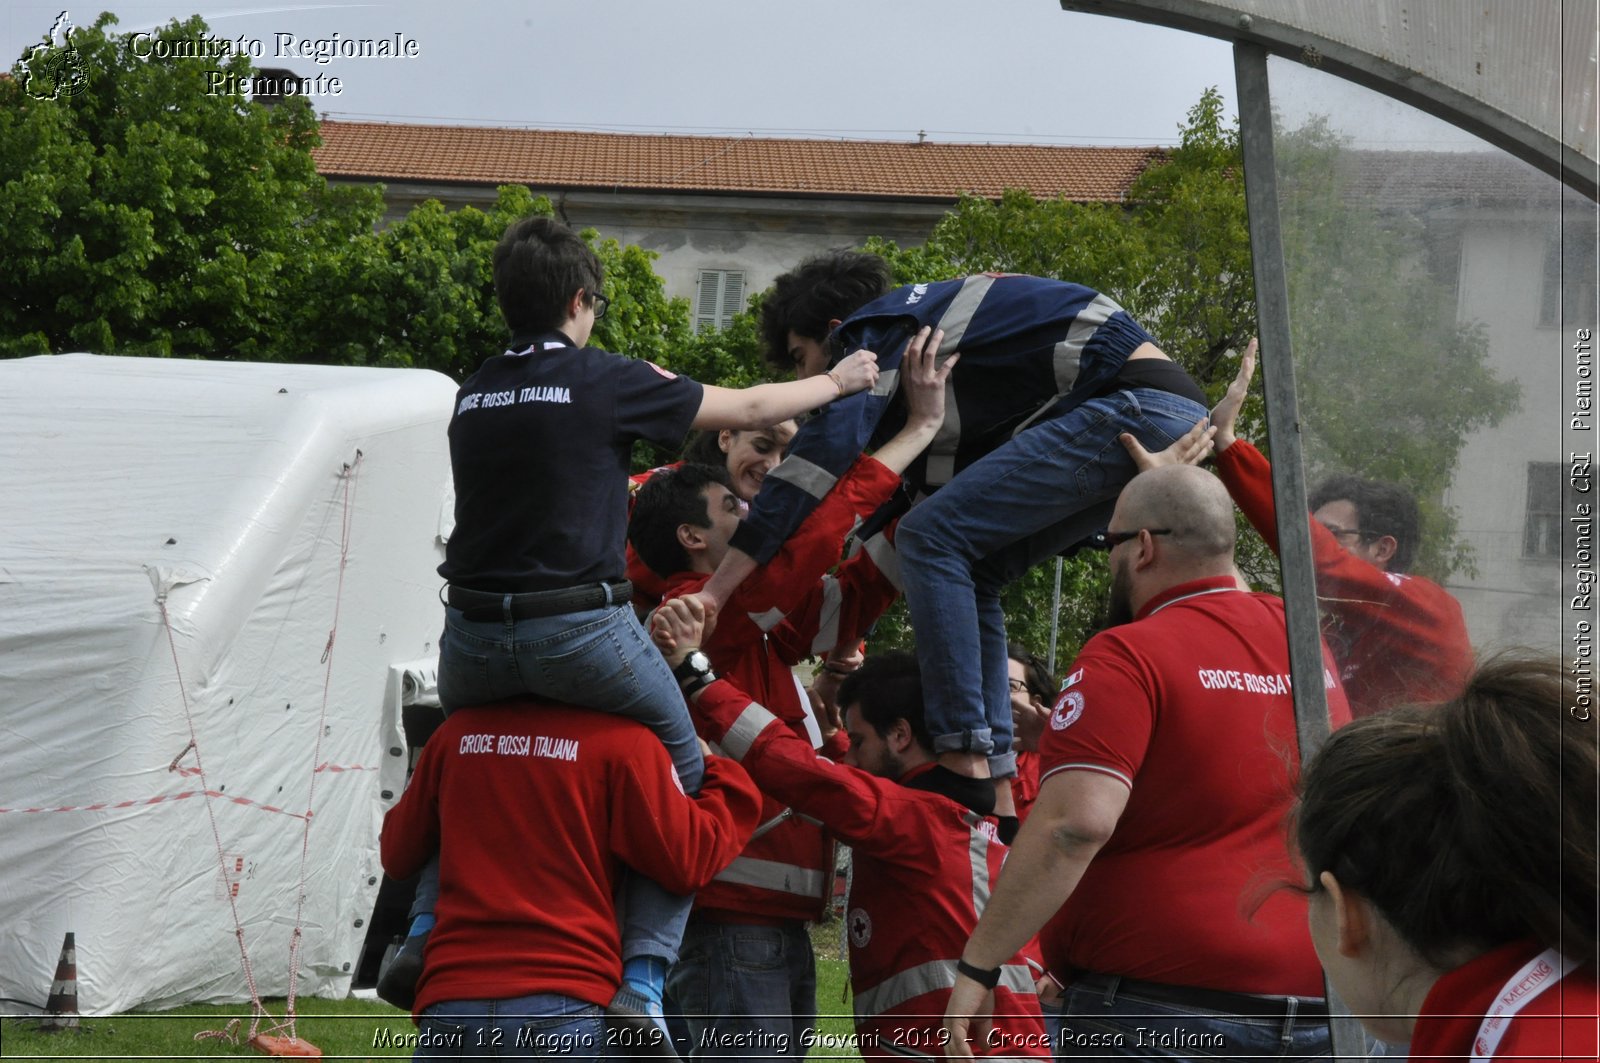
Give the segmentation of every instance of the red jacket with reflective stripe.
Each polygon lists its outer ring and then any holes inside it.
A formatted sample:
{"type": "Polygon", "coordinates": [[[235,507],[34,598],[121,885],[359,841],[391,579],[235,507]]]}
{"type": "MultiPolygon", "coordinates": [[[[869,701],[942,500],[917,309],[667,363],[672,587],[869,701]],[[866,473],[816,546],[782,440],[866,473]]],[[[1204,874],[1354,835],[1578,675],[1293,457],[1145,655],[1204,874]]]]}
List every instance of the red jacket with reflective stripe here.
{"type": "MultiPolygon", "coordinates": [[[[1317,594],[1325,620],[1323,633],[1341,670],[1341,680],[1355,718],[1407,704],[1442,702],[1460,693],[1473,666],[1473,653],[1461,606],[1445,589],[1422,577],[1385,572],[1345,550],[1324,526],[1313,519],[1310,524],[1317,594]]],[[[1235,501],[1275,554],[1278,548],[1270,465],[1257,448],[1242,439],[1217,454],[1217,470],[1235,501]]]]}
{"type": "Polygon", "coordinates": [[[760,797],[746,773],[725,758],[707,758],[704,786],[695,800],[685,797],[660,740],[640,724],[596,711],[521,699],[461,709],[450,716],[426,743],[407,789],[385,818],[379,844],[384,869],[397,879],[414,875],[435,852],[440,858],[440,894],[414,1011],[439,1001],[507,998],[551,992],[603,1005],[614,995],[621,975],[621,949],[613,896],[618,873],[624,862],[674,892],[692,892],[732,859],[756,824],[760,797]]]}
{"type": "MultiPolygon", "coordinates": [[[[901,785],[927,769],[916,769],[898,782],[820,758],[783,723],[728,682],[716,682],[699,695],[697,707],[702,734],[744,765],[761,788],[818,820],[854,848],[851,887],[846,916],[850,945],[850,967],[860,1053],[867,1058],[942,1057],[946,1040],[941,1024],[959,958],[998,877],[1007,849],[994,836],[994,825],[946,796],[901,785]]],[[[1005,964],[996,994],[994,1022],[1005,1040],[983,1054],[1049,1059],[1051,1053],[1033,986],[1037,953],[1032,943],[1005,964]]]]}
{"type": "MultiPolygon", "coordinates": [[[[809,710],[791,669],[797,663],[862,635],[895,598],[897,589],[878,567],[878,560],[892,567],[892,545],[878,535],[830,575],[851,528],[878,509],[899,486],[899,477],[873,458],[862,457],[768,564],[757,569],[722,606],[715,628],[703,647],[716,671],[766,706],[809,746],[805,722],[809,710]]],[[[696,896],[696,912],[703,917],[728,922],[818,919],[831,902],[834,845],[820,826],[793,814],[784,802],[768,796],[762,810],[762,829],[736,860],[696,896]]],[[[699,591],[709,576],[682,572],[667,580],[664,600],[699,591]]],[[[841,731],[830,744],[836,759],[847,748],[841,731]]]]}

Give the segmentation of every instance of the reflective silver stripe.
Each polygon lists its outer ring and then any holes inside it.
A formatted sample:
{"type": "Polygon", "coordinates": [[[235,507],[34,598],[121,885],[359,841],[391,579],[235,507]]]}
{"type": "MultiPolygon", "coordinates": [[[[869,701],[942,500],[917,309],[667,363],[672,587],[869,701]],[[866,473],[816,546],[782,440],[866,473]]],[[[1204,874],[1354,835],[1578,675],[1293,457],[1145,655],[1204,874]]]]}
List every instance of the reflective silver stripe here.
{"type": "Polygon", "coordinates": [[[793,809],[785,808],[777,815],[757,827],[750,837],[751,842],[763,836],[795,815],[793,809]]]}
{"type": "Polygon", "coordinates": [[[972,876],[972,900],[975,914],[980,917],[985,910],[990,897],[991,887],[988,858],[990,839],[984,832],[972,825],[969,829],[969,854],[972,876]]]}
{"type": "Polygon", "coordinates": [[[976,311],[996,279],[987,275],[973,275],[964,279],[962,286],[949,305],[935,327],[945,332],[940,352],[957,351],[976,311]]]}
{"type": "MultiPolygon", "coordinates": [[[[956,959],[930,961],[895,974],[874,986],[857,994],[854,999],[854,1011],[857,1022],[873,1018],[921,995],[953,988],[956,982],[956,959]]],[[[1001,967],[1000,985],[1016,993],[1030,995],[1034,993],[1034,979],[1026,964],[1008,964],[1001,967]]]]}
{"type": "MultiPolygon", "coordinates": [[[[1064,339],[1057,343],[1053,351],[1052,363],[1058,397],[1071,392],[1081,369],[1084,350],[1089,341],[1110,316],[1122,309],[1119,304],[1102,294],[1097,294],[1096,298],[1077,314],[1064,339]]],[[[1041,406],[1012,431],[1012,437],[1030,426],[1047,410],[1054,406],[1054,399],[1041,406]]]]}
{"type": "Polygon", "coordinates": [[[729,867],[715,877],[716,882],[753,886],[810,898],[820,898],[823,894],[825,878],[823,871],[741,856],[735,859],[729,867]]]}
{"type": "Polygon", "coordinates": [[[876,397],[885,397],[893,394],[898,386],[899,369],[880,372],[877,382],[871,389],[871,394],[876,397]]]}
{"type": "Polygon", "coordinates": [[[723,737],[720,744],[727,755],[741,762],[755,740],[769,725],[780,722],[771,712],[759,704],[751,702],[741,713],[733,725],[723,737]]]}
{"type": "Polygon", "coordinates": [[[1087,344],[1106,321],[1122,307],[1103,294],[1098,294],[1090,304],[1078,312],[1064,340],[1056,346],[1054,353],[1054,370],[1059,395],[1070,391],[1075,382],[1081,366],[1083,352],[1087,344]]]}
{"type": "Polygon", "coordinates": [[[798,702],[804,714],[802,722],[804,726],[807,738],[814,750],[820,750],[824,743],[820,725],[806,687],[799,676],[791,668],[789,674],[796,692],[798,702]]]}
{"type": "Polygon", "coordinates": [[[777,608],[773,608],[762,613],[747,613],[750,620],[764,633],[769,632],[785,619],[786,614],[777,608]]]}
{"type": "Polygon", "coordinates": [[[932,442],[928,447],[925,480],[929,485],[941,486],[953,479],[956,448],[960,440],[961,430],[960,417],[953,375],[946,382],[945,417],[932,442]]]}
{"type": "Polygon", "coordinates": [[[843,601],[841,584],[834,576],[828,575],[822,578],[822,597],[818,619],[818,629],[811,645],[811,652],[822,653],[832,649],[839,641],[840,620],[843,601]]]}
{"type": "Polygon", "coordinates": [[[768,477],[788,483],[816,499],[822,499],[837,481],[837,477],[816,464],[796,455],[790,455],[768,473],[768,477]]]}
{"type": "MultiPolygon", "coordinates": [[[[962,434],[953,375],[946,383],[945,418],[927,452],[925,482],[932,486],[943,486],[954,477],[955,452],[962,434]]],[[[994,282],[994,277],[984,275],[968,276],[936,325],[945,332],[939,353],[957,352],[976,311],[994,282]]]]}
{"type": "Polygon", "coordinates": [[[898,591],[903,591],[897,551],[887,537],[880,533],[865,541],[862,546],[883,577],[898,591]]]}

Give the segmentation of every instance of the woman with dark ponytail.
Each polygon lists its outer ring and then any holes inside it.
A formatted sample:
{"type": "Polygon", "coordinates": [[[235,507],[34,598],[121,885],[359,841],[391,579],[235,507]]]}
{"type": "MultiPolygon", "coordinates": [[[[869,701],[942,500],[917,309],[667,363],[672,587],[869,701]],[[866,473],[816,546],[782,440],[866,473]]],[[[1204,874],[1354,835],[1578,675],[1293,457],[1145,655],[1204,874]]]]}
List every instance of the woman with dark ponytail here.
{"type": "Polygon", "coordinates": [[[1596,1059],[1599,994],[1596,978],[1597,844],[1597,752],[1595,723],[1568,713],[1576,693],[1559,662],[1507,656],[1482,666],[1459,697],[1438,707],[1399,710],[1358,720],[1334,733],[1303,774],[1296,837],[1309,882],[1311,935],[1332,986],[1374,1036],[1391,1043],[1410,1042],[1413,1059],[1596,1059]]]}

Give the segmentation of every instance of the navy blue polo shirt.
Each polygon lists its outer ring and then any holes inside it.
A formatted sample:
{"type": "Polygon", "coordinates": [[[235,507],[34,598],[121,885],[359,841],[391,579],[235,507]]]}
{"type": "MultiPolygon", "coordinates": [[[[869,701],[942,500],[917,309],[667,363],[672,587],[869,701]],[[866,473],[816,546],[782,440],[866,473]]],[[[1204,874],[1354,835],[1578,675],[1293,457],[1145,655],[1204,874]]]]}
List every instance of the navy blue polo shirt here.
{"type": "Polygon", "coordinates": [[[485,591],[510,593],[558,589],[623,577],[631,445],[641,438],[669,448],[681,445],[700,407],[703,385],[645,362],[593,348],[577,348],[559,331],[537,335],[528,346],[488,359],[460,388],[448,431],[455,492],[455,523],[439,573],[452,584],[485,591]]]}

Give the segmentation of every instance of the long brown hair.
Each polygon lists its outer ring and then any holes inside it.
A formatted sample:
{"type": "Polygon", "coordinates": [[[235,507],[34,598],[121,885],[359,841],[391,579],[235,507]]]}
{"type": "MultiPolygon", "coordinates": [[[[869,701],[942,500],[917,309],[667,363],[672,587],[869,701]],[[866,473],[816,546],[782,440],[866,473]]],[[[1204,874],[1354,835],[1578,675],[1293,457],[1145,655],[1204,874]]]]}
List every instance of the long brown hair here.
{"type": "Polygon", "coordinates": [[[1596,946],[1597,846],[1597,752],[1595,723],[1567,712],[1575,702],[1576,688],[1560,661],[1505,654],[1481,666],[1460,696],[1440,706],[1402,709],[1361,719],[1335,732],[1303,773],[1295,836],[1313,891],[1323,870],[1367,898],[1421,956],[1441,966],[1463,947],[1490,948],[1529,936],[1574,957],[1593,958],[1596,946]]]}

